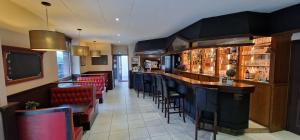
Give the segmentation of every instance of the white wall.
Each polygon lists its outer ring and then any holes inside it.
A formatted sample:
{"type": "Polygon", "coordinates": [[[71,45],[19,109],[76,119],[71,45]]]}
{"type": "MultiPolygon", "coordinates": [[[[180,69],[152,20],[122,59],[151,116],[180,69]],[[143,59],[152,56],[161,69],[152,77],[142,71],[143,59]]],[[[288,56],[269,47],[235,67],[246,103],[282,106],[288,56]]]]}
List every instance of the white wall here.
{"type": "Polygon", "coordinates": [[[128,46],[126,45],[117,45],[113,44],[112,47],[112,54],[115,55],[128,55],[128,46]]]}
{"type": "MultiPolygon", "coordinates": [[[[43,78],[30,81],[12,85],[8,86],[6,86],[6,95],[10,95],[26,90],[43,85],[53,82],[54,82],[58,80],[57,75],[57,73],[56,52],[47,52],[45,53],[44,54],[43,61],[44,65],[43,66],[44,72],[44,76],[43,78]]],[[[2,40],[2,45],[16,46],[17,47],[30,48],[29,41],[29,35],[27,34],[23,34],[3,29],[0,29],[0,37],[2,40]]],[[[0,60],[2,63],[2,52],[1,54],[0,60]]],[[[1,69],[3,70],[3,65],[1,65],[1,69]]],[[[2,76],[0,80],[4,79],[2,76]]]]}
{"type": "MultiPolygon", "coordinates": [[[[29,48],[29,35],[27,31],[35,29],[45,29],[45,20],[40,17],[21,7],[15,4],[8,0],[0,0],[0,37],[2,41],[2,45],[7,45],[21,47],[25,48],[29,48]]],[[[48,52],[44,54],[44,78],[35,80],[14,85],[9,86],[5,86],[5,90],[2,90],[0,85],[1,92],[5,92],[6,95],[11,95],[16,93],[22,91],[35,87],[43,85],[57,80],[57,73],[56,56],[55,52],[48,52]]],[[[2,57],[2,53],[0,53],[0,62],[1,60],[0,69],[3,70],[2,57]]],[[[3,84],[2,80],[4,80],[3,74],[0,73],[1,84],[3,84]]]]}
{"type": "Polygon", "coordinates": [[[300,33],[294,33],[292,36],[292,40],[291,38],[292,42],[294,40],[300,40],[300,33]]]}
{"type": "Polygon", "coordinates": [[[129,70],[132,70],[131,63],[131,59],[134,55],[135,56],[134,50],[135,48],[135,43],[131,43],[133,44],[129,44],[128,49],[128,54],[129,66],[129,70]]]}
{"type": "MultiPolygon", "coordinates": [[[[104,55],[108,55],[108,65],[91,65],[91,57],[86,57],[86,66],[81,66],[80,68],[80,72],[83,73],[89,71],[112,71],[112,48],[110,43],[96,43],[95,46],[88,44],[88,46],[90,46],[90,50],[101,50],[101,54],[104,55]]],[[[87,45],[87,44],[81,43],[81,45],[87,45]]]]}
{"type": "Polygon", "coordinates": [[[72,74],[80,74],[80,57],[78,56],[71,56],[72,62],[72,74]]]}
{"type": "MultiPolygon", "coordinates": [[[[6,89],[5,84],[4,73],[3,69],[4,70],[3,66],[2,53],[2,49],[0,49],[0,107],[5,105],[7,104],[6,89]]],[[[1,45],[1,37],[0,39],[0,47],[1,45]]],[[[0,126],[1,128],[1,124],[0,126]]]]}

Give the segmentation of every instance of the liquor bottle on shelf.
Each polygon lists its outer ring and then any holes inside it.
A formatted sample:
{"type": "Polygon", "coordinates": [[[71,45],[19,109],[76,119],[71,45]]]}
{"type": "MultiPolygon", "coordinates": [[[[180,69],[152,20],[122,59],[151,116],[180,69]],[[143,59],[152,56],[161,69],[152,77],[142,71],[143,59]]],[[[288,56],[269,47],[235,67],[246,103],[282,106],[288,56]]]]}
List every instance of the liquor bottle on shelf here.
{"type": "Polygon", "coordinates": [[[245,79],[250,79],[250,73],[248,69],[246,70],[245,79]]]}

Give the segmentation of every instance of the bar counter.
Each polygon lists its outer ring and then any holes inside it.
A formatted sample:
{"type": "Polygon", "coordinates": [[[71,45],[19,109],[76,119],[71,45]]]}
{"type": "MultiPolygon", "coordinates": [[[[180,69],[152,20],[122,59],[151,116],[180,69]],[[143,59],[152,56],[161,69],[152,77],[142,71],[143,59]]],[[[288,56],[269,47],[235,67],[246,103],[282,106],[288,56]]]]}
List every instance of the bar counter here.
{"type": "MultiPolygon", "coordinates": [[[[195,109],[196,98],[195,93],[193,87],[196,86],[200,86],[210,88],[217,88],[220,94],[219,95],[218,124],[220,128],[220,131],[231,134],[235,135],[242,134],[248,127],[249,118],[249,114],[250,94],[255,91],[255,87],[256,86],[237,82],[234,82],[233,85],[228,85],[217,82],[213,82],[201,81],[169,73],[157,72],[141,72],[147,74],[157,74],[165,76],[169,79],[176,81],[177,85],[183,86],[187,88],[186,99],[185,112],[194,120],[196,116],[196,107],[195,109]]],[[[204,114],[204,117],[210,118],[212,114],[204,114]]],[[[134,71],[133,76],[135,72],[134,71]]]]}
{"type": "Polygon", "coordinates": [[[173,79],[177,81],[179,81],[187,84],[191,86],[193,85],[197,86],[201,86],[209,88],[218,88],[220,92],[227,93],[250,93],[254,91],[255,87],[254,85],[244,84],[245,83],[234,82],[233,85],[229,85],[223,84],[219,82],[213,82],[201,81],[185,77],[169,73],[157,72],[143,72],[141,73],[156,74],[163,75],[173,79]]]}

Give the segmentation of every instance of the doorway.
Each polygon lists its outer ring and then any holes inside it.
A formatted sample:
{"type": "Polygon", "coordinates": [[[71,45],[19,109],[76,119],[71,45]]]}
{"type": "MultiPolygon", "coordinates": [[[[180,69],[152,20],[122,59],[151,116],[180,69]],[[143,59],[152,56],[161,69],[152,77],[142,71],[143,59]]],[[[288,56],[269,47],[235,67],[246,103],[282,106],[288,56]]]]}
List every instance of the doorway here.
{"type": "Polygon", "coordinates": [[[128,56],[126,55],[115,55],[114,58],[113,62],[114,62],[113,66],[114,76],[114,80],[117,82],[127,82],[128,80],[128,73],[129,75],[128,68],[128,56]]]}
{"type": "Polygon", "coordinates": [[[300,72],[300,66],[298,61],[300,60],[300,41],[294,41],[292,44],[291,57],[290,70],[289,89],[289,97],[288,114],[287,129],[292,132],[298,134],[300,134],[300,75],[299,70],[300,72]]]}

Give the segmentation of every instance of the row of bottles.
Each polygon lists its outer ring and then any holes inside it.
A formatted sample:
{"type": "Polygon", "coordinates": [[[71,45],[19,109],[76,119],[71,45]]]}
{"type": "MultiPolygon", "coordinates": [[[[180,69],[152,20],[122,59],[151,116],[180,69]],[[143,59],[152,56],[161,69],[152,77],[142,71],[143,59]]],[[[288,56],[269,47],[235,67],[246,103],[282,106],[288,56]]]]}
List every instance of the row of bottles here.
{"type": "Polygon", "coordinates": [[[251,80],[263,82],[268,82],[269,80],[269,68],[257,67],[247,67],[245,70],[245,79],[247,80],[251,80]]]}
{"type": "Polygon", "coordinates": [[[251,46],[234,46],[230,47],[208,48],[202,48],[184,51],[181,54],[181,60],[180,64],[178,68],[179,70],[183,70],[188,72],[205,74],[210,75],[226,76],[226,72],[231,69],[232,69],[238,72],[236,78],[240,78],[240,80],[247,80],[269,82],[269,76],[271,56],[271,46],[270,48],[271,40],[270,36],[265,38],[257,38],[253,41],[255,44],[251,46]]]}
{"type": "Polygon", "coordinates": [[[270,61],[271,59],[271,37],[263,37],[265,38],[260,38],[254,39],[254,41],[255,45],[251,46],[249,46],[241,47],[242,55],[241,59],[243,75],[242,74],[243,79],[257,81],[264,82],[268,82],[269,80],[270,61]]]}
{"type": "Polygon", "coordinates": [[[231,69],[235,69],[233,70],[237,71],[238,57],[238,47],[228,47],[226,48],[222,48],[218,49],[219,53],[219,75],[222,76],[226,76],[226,74],[227,70],[231,69]]]}

